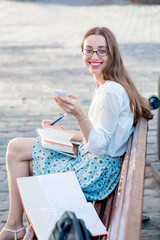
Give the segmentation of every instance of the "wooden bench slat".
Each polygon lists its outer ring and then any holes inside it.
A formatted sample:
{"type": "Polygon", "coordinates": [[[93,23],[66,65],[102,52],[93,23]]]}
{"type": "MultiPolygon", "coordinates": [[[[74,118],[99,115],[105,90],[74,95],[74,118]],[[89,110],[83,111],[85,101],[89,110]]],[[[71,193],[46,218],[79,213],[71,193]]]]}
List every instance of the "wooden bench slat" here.
{"type": "Polygon", "coordinates": [[[102,202],[101,201],[97,201],[96,203],[95,201],[94,207],[98,215],[100,215],[102,204],[102,202]]]}
{"type": "Polygon", "coordinates": [[[124,199],[123,207],[120,224],[118,233],[117,234],[117,240],[122,240],[120,239],[126,240],[130,239],[131,240],[140,240],[141,230],[142,215],[143,197],[144,176],[145,166],[146,149],[147,133],[147,120],[143,118],[141,118],[137,125],[133,136],[133,140],[129,166],[127,179],[125,192],[124,199]]]}
{"type": "Polygon", "coordinates": [[[108,229],[108,238],[112,239],[116,239],[119,227],[120,222],[120,218],[122,210],[124,198],[124,194],[126,185],[127,175],[128,168],[130,155],[132,145],[132,141],[133,137],[131,136],[128,142],[127,152],[126,152],[123,163],[122,167],[121,176],[118,188],[118,192],[115,207],[115,212],[112,219],[112,222],[110,222],[110,225],[108,229]],[[112,226],[114,226],[113,228],[112,230],[112,226]]]}
{"type": "MultiPolygon", "coordinates": [[[[113,218],[114,207],[116,195],[117,195],[118,187],[117,187],[115,191],[108,197],[105,209],[104,217],[103,218],[103,222],[106,227],[106,228],[108,232],[109,225],[110,227],[112,216],[113,218]]],[[[107,240],[108,238],[108,236],[104,236],[99,239],[101,240],[107,240]]]]}
{"type": "Polygon", "coordinates": [[[112,194],[107,198],[107,202],[105,208],[104,217],[103,218],[103,222],[107,229],[108,229],[108,227],[110,219],[111,213],[113,209],[112,209],[114,198],[114,194],[112,194]]]}

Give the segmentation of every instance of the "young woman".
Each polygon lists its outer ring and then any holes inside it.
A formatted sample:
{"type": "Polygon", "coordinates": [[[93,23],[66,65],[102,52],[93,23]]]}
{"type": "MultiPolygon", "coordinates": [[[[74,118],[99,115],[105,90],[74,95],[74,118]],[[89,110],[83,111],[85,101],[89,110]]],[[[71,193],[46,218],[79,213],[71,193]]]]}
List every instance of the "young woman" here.
{"type": "MultiPolygon", "coordinates": [[[[88,115],[87,116],[80,104],[78,97],[69,94],[69,99],[56,95],[54,99],[60,108],[66,112],[74,116],[81,131],[71,131],[75,134],[72,140],[82,141],[79,149],[77,158],[73,158],[42,148],[39,139],[32,139],[18,138],[14,139],[9,143],[6,157],[10,200],[10,209],[8,219],[4,229],[0,232],[0,240],[9,240],[15,238],[19,239],[23,237],[25,233],[22,220],[23,211],[16,184],[16,178],[34,175],[55,173],[74,170],[81,187],[85,195],[88,200],[100,200],[106,198],[115,188],[119,181],[123,159],[127,146],[127,142],[129,137],[134,130],[134,125],[142,116],[151,120],[153,116],[148,105],[148,101],[139,94],[124,66],[115,37],[109,29],[104,27],[97,27],[89,30],[84,36],[81,44],[82,53],[82,57],[87,67],[94,76],[96,86],[88,115]]],[[[44,120],[42,123],[43,127],[50,127],[51,120],[44,120]]],[[[52,127],[64,131],[70,131],[62,129],[57,123],[52,127]]]]}

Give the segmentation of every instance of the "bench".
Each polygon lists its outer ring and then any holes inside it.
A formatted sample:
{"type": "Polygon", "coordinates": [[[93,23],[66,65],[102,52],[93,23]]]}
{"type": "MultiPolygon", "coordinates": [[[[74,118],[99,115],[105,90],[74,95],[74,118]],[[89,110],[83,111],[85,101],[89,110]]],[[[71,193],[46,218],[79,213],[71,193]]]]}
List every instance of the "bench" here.
{"type": "Polygon", "coordinates": [[[160,4],[160,0],[131,0],[132,2],[142,4],[160,4]]]}
{"type": "MultiPolygon", "coordinates": [[[[96,210],[98,214],[102,220],[108,231],[108,235],[106,236],[99,237],[100,240],[140,240],[141,230],[142,217],[143,199],[144,177],[145,171],[145,166],[147,139],[147,119],[141,118],[138,122],[136,126],[135,130],[133,134],[130,138],[128,142],[128,146],[123,163],[120,181],[114,192],[108,197],[102,201],[97,201],[93,203],[96,210]]],[[[36,239],[33,231],[31,225],[25,236],[23,240],[31,240],[36,239]]]]}

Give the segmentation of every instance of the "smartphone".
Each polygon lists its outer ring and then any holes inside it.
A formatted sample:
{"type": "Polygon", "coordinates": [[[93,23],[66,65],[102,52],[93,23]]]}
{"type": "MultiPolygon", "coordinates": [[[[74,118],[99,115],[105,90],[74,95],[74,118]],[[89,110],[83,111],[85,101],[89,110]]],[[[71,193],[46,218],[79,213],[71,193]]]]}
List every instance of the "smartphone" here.
{"type": "Polygon", "coordinates": [[[65,90],[55,89],[54,92],[56,95],[59,95],[66,98],[69,98],[67,92],[65,90]]]}

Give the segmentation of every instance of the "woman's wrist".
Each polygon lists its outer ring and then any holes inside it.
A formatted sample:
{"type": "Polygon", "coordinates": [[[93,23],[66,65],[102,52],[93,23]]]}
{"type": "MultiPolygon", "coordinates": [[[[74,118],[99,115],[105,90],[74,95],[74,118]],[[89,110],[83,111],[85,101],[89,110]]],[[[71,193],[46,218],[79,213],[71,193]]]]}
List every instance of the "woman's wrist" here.
{"type": "Polygon", "coordinates": [[[81,122],[87,118],[88,117],[85,113],[85,115],[79,118],[76,118],[77,122],[81,122]]]}
{"type": "Polygon", "coordinates": [[[87,116],[83,109],[79,109],[79,111],[73,116],[75,117],[77,122],[80,122],[84,120],[87,116]]]}

